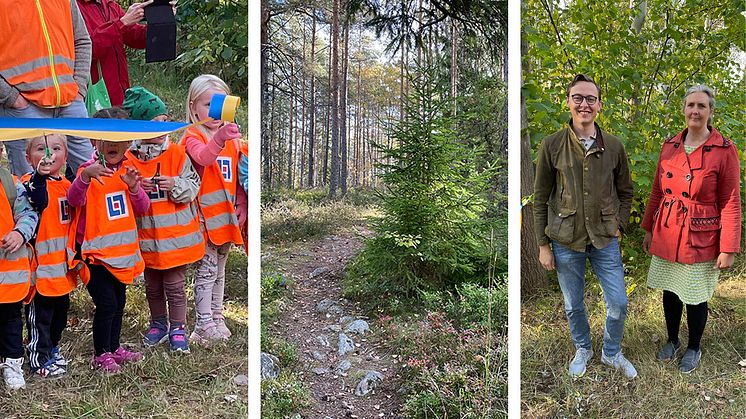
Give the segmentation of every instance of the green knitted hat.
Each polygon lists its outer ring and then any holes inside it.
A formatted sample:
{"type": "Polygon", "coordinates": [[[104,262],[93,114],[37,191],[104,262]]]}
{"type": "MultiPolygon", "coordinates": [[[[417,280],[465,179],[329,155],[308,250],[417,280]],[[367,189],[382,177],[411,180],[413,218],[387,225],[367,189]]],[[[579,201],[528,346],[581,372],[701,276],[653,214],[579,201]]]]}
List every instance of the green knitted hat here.
{"type": "Polygon", "coordinates": [[[124,101],[122,107],[130,114],[130,118],[136,120],[151,120],[157,116],[167,114],[167,108],[163,101],[153,93],[143,87],[137,86],[126,89],[124,101]]]}

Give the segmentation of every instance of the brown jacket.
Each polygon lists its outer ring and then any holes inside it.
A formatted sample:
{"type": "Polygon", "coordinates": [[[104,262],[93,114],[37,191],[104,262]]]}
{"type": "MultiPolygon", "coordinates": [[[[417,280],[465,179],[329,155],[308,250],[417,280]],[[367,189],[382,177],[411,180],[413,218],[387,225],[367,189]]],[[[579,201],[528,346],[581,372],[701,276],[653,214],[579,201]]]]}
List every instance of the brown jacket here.
{"type": "Polygon", "coordinates": [[[709,138],[689,155],[685,153],[683,143],[687,130],[665,141],[661,149],[656,174],[642,224],[644,230],[652,232],[651,253],[667,260],[686,264],[715,260],[721,252],[735,253],[740,251],[741,221],[739,162],[736,147],[730,140],[724,139],[717,130],[712,129],[709,138]]]}
{"type": "Polygon", "coordinates": [[[587,152],[571,133],[571,125],[543,139],[538,155],[534,191],[534,219],[538,245],[545,245],[552,239],[576,251],[584,252],[588,243],[599,249],[608,246],[618,229],[624,230],[628,222],[633,194],[629,164],[623,145],[618,138],[604,132],[596,125],[596,141],[587,152]]]}

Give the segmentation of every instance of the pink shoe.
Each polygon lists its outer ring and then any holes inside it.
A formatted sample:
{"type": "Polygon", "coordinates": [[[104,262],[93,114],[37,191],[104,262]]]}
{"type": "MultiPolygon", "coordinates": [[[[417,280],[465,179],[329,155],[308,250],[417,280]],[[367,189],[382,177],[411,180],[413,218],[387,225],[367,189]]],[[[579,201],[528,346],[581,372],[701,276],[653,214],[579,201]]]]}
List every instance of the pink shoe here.
{"type": "Polygon", "coordinates": [[[214,321],[210,321],[202,325],[196,325],[189,339],[191,341],[199,345],[208,346],[217,342],[226,341],[227,339],[218,329],[214,321]]]}
{"type": "Polygon", "coordinates": [[[223,317],[217,317],[213,319],[216,325],[218,332],[222,334],[225,338],[227,340],[231,337],[232,333],[231,332],[226,325],[225,320],[223,317]]]}
{"type": "Polygon", "coordinates": [[[91,366],[96,370],[106,375],[109,375],[119,373],[121,368],[116,362],[114,358],[112,353],[106,352],[99,356],[94,356],[91,362],[91,366]]]}
{"type": "Polygon", "coordinates": [[[140,361],[144,358],[142,352],[135,352],[126,350],[125,348],[120,346],[115,352],[111,354],[112,357],[117,364],[121,366],[126,363],[135,363],[140,361]]]}

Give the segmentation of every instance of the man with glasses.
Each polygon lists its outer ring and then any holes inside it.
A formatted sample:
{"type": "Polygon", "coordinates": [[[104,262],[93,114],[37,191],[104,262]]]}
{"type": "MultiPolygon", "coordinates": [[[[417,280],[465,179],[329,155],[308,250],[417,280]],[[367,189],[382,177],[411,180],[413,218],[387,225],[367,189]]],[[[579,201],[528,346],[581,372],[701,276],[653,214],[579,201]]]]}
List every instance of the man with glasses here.
{"type": "Polygon", "coordinates": [[[619,139],[601,130],[595,120],[601,108],[601,88],[588,76],[580,74],[574,77],[567,90],[566,102],[572,117],[567,126],[543,139],[538,155],[534,191],[534,217],[541,265],[548,270],[556,269],[576,354],[569,367],[571,377],[580,377],[585,373],[587,363],[593,356],[589,324],[584,304],[586,259],[589,260],[602,288],[606,307],[606,319],[601,362],[621,371],[629,380],[637,376],[634,366],[621,353],[621,343],[627,310],[627,297],[618,238],[627,225],[633,193],[628,161],[624,148],[619,139]]]}

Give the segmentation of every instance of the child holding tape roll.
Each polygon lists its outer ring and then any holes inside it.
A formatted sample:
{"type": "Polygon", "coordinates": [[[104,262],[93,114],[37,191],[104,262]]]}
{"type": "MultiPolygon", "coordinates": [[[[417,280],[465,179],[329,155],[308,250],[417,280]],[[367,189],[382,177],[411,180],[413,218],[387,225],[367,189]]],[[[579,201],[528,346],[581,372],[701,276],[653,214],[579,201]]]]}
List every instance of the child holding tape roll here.
{"type": "MultiPolygon", "coordinates": [[[[151,205],[147,212],[137,218],[140,249],[146,266],[144,271],[146,295],[151,316],[151,322],[143,340],[144,346],[151,347],[168,341],[173,352],[189,353],[186,331],[186,310],[185,279],[188,265],[203,258],[205,246],[195,202],[200,186],[200,180],[182,146],[168,141],[168,134],[159,137],[134,141],[126,155],[129,161],[144,177],[142,183],[150,198],[151,205]]],[[[132,87],[125,92],[123,108],[130,113],[131,119],[142,120],[164,121],[168,119],[166,106],[160,98],[143,87],[132,87]]]]}
{"type": "MultiPolygon", "coordinates": [[[[74,220],[76,249],[86,264],[90,277],[85,284],[95,306],[93,325],[94,356],[90,365],[105,375],[119,372],[122,364],[140,361],[143,357],[142,353],[130,351],[119,345],[123,313],[126,301],[126,288],[144,269],[144,263],[140,253],[135,216],[144,214],[151,203],[141,184],[141,174],[125,160],[125,154],[130,142],[119,142],[95,140],[97,155],[91,160],[81,165],[67,195],[69,204],[77,209],[74,220]]],[[[93,118],[128,119],[128,113],[120,108],[107,108],[94,113],[93,118]]]]}
{"type": "Polygon", "coordinates": [[[189,123],[208,120],[203,124],[188,129],[181,140],[202,181],[197,201],[206,236],[206,248],[204,258],[198,263],[194,285],[196,313],[196,325],[190,338],[193,342],[205,344],[228,339],[231,333],[225,324],[223,313],[223,301],[225,281],[225,267],[231,244],[243,244],[239,226],[246,224],[247,206],[247,196],[238,182],[239,139],[240,133],[235,123],[209,118],[211,100],[215,94],[229,95],[229,88],[221,79],[213,75],[201,75],[194,79],[189,88],[186,106],[189,123]]]}

